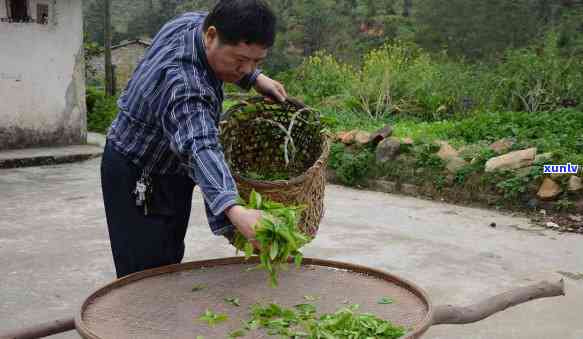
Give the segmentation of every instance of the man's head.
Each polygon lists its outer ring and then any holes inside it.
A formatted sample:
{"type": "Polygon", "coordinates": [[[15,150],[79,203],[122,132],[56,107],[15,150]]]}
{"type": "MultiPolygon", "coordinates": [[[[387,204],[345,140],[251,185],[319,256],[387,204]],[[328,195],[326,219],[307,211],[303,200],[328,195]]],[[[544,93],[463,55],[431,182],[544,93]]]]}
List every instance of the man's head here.
{"type": "Polygon", "coordinates": [[[267,55],[267,49],[274,45],[276,19],[274,13],[263,0],[220,0],[206,18],[203,26],[206,51],[209,64],[219,79],[228,82],[235,82],[239,80],[246,74],[252,72],[267,55]]]}

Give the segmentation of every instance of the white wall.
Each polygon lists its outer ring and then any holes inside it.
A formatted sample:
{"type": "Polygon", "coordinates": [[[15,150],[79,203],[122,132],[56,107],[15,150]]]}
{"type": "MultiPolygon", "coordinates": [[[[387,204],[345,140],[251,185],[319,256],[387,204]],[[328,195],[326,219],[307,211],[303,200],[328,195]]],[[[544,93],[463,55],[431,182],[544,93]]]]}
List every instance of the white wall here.
{"type": "MultiPolygon", "coordinates": [[[[36,3],[49,3],[49,23],[45,25],[34,23],[14,23],[0,22],[0,149],[50,145],[84,143],[86,139],[86,120],[84,92],[83,37],[81,0],[29,0],[30,16],[36,19],[36,3]]],[[[5,13],[0,12],[0,17],[6,17],[5,13]]],[[[0,0],[0,5],[6,1],[0,0]]]]}

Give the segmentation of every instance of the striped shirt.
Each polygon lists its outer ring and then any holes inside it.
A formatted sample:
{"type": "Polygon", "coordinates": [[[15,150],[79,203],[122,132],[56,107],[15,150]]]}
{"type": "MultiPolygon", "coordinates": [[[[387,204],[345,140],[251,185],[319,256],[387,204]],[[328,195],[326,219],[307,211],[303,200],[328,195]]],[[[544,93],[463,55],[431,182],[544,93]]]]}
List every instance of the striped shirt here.
{"type": "MultiPolygon", "coordinates": [[[[203,193],[208,221],[213,233],[218,236],[234,228],[223,211],[235,204],[238,193],[234,180],[226,163],[219,139],[219,125],[223,99],[223,82],[217,79],[207,60],[203,38],[203,22],[207,12],[185,13],[164,25],[136,69],[126,88],[118,100],[119,113],[108,131],[108,139],[114,148],[148,173],[188,175],[197,183],[203,193]]],[[[242,89],[248,90],[261,72],[257,70],[242,79],[238,84],[242,89]]]]}

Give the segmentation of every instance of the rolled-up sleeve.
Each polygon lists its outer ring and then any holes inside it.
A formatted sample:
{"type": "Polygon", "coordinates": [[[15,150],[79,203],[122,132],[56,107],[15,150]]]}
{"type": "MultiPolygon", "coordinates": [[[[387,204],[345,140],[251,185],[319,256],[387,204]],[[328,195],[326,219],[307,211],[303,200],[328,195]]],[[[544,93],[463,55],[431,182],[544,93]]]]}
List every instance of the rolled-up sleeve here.
{"type": "Polygon", "coordinates": [[[212,231],[216,234],[221,234],[232,226],[224,214],[225,210],[229,207],[235,205],[238,194],[235,182],[227,165],[222,148],[219,143],[219,131],[214,117],[215,107],[211,90],[203,87],[194,89],[184,82],[173,86],[167,109],[162,119],[165,133],[170,142],[172,149],[187,161],[190,170],[190,174],[201,189],[207,208],[207,213],[210,212],[209,220],[221,221],[222,225],[211,225],[212,231]]]}

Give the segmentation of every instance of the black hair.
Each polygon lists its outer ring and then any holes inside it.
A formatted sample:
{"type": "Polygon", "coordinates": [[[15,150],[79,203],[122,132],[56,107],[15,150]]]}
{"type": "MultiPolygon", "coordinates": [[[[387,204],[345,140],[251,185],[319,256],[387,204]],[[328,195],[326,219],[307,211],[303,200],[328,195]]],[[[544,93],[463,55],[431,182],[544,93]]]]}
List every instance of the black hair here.
{"type": "Polygon", "coordinates": [[[276,30],[276,18],[274,13],[270,7],[265,1],[259,0],[220,0],[213,8],[205,19],[203,26],[205,33],[210,26],[215,26],[218,32],[219,38],[222,43],[232,45],[236,45],[242,42],[249,44],[257,44],[268,48],[273,46],[275,40],[276,30]]]}

